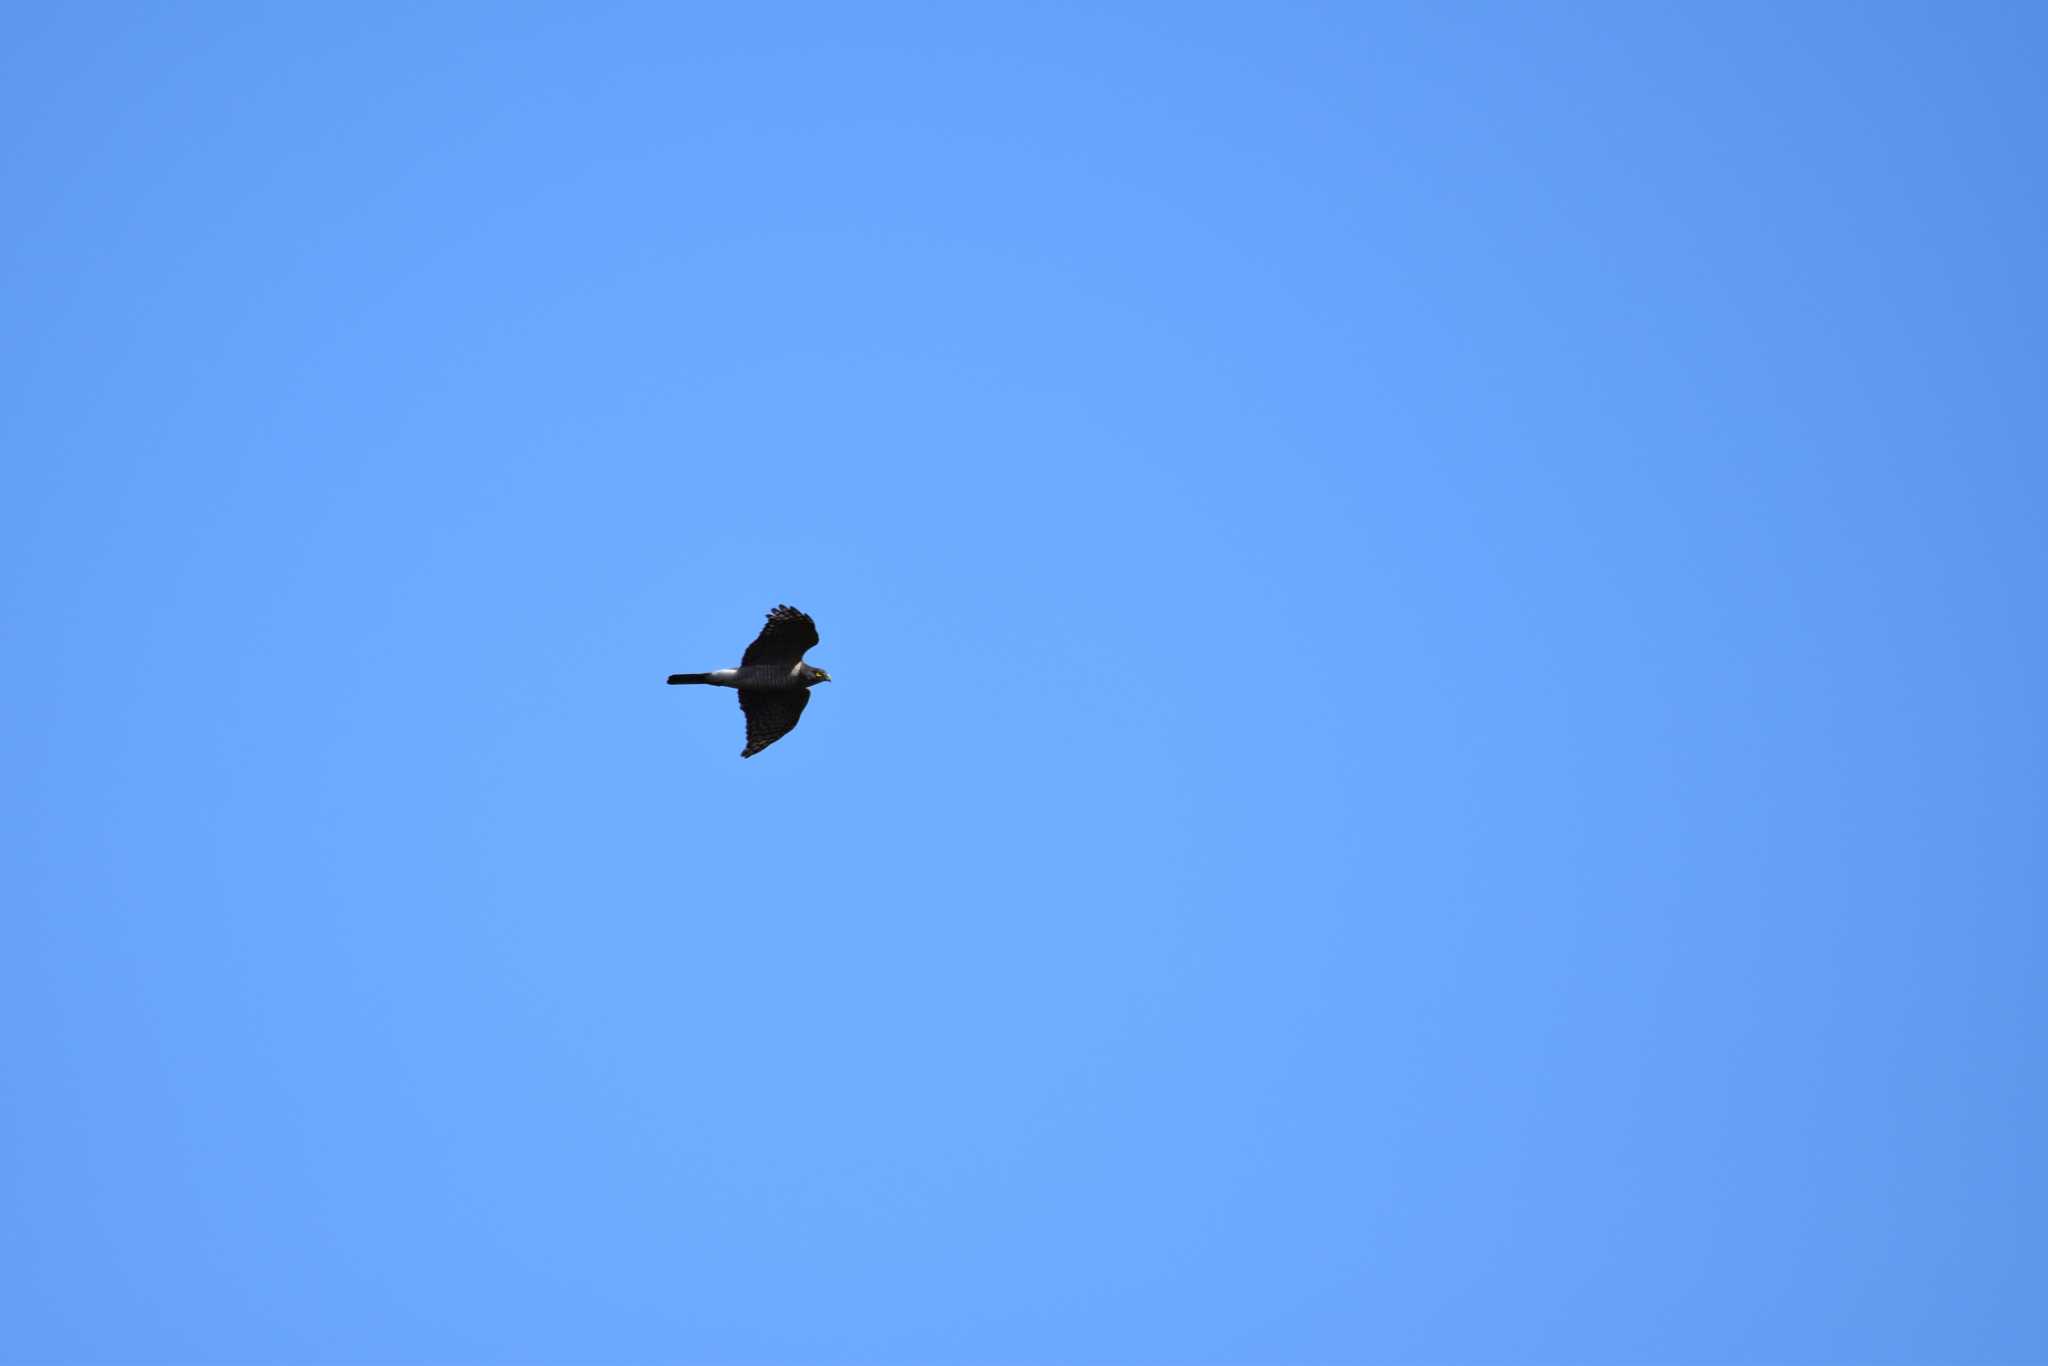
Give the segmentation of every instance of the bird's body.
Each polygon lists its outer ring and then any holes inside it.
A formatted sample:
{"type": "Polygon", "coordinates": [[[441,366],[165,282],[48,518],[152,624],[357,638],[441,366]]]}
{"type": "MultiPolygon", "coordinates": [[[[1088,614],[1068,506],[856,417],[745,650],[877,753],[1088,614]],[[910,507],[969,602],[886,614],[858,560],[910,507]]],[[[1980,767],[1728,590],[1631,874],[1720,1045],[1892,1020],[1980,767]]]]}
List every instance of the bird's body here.
{"type": "Polygon", "coordinates": [[[679,674],[669,677],[669,683],[693,683],[736,688],[781,688],[810,686],[801,673],[810,666],[800,664],[790,667],[775,665],[756,665],[710,671],[697,674],[679,674]]]}
{"type": "Polygon", "coordinates": [[[819,642],[815,625],[807,614],[781,604],[767,615],[767,625],[745,652],[741,667],[668,676],[668,684],[700,684],[735,688],[747,720],[748,743],[741,757],[751,757],[794,728],[809,700],[809,688],[818,682],[830,682],[830,674],[804,662],[801,656],[819,642]]]}

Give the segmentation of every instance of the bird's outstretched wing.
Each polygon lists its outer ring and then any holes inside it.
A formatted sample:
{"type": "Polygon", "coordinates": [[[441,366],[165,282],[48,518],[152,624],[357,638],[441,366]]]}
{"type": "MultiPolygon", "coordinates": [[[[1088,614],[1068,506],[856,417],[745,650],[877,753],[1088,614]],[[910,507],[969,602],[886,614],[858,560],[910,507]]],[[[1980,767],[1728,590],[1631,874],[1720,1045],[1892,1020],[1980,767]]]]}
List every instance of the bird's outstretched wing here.
{"type": "Polygon", "coordinates": [[[766,624],[757,638],[746,650],[741,665],[794,665],[810,649],[818,644],[819,638],[815,625],[807,614],[786,605],[779,605],[767,614],[766,624]]]}
{"type": "Polygon", "coordinates": [[[764,749],[795,728],[809,700],[809,690],[797,688],[756,689],[738,689],[739,702],[747,720],[747,744],[740,757],[750,757],[764,749]]]}

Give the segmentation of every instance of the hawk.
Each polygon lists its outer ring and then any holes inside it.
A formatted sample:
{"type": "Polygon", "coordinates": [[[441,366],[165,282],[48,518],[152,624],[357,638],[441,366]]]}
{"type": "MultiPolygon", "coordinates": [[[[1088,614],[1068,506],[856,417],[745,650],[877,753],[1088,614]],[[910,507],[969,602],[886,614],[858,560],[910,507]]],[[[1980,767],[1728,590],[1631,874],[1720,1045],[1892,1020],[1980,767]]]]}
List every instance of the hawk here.
{"type": "Polygon", "coordinates": [[[795,728],[809,700],[809,687],[832,680],[827,672],[804,662],[802,656],[820,640],[811,616],[787,605],[779,605],[767,614],[766,624],[754,642],[746,648],[740,668],[669,675],[667,684],[703,684],[736,688],[747,726],[747,744],[740,757],[752,757],[795,728]]]}

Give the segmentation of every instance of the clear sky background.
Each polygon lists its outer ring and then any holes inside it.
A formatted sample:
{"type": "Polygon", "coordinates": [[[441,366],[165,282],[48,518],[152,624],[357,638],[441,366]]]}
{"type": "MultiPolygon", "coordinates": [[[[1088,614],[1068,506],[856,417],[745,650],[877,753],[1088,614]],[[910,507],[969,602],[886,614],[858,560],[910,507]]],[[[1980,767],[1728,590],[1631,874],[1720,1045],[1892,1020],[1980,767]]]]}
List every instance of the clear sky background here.
{"type": "Polygon", "coordinates": [[[0,28],[0,583],[7,619],[0,683],[0,1356],[15,1362],[2039,1362],[2048,1359],[2048,1036],[2043,977],[2048,420],[2041,8],[1823,5],[15,7],[0,28]],[[662,677],[731,663],[778,601],[815,614],[833,676],[791,738],[746,763],[735,699],[662,677]]]}

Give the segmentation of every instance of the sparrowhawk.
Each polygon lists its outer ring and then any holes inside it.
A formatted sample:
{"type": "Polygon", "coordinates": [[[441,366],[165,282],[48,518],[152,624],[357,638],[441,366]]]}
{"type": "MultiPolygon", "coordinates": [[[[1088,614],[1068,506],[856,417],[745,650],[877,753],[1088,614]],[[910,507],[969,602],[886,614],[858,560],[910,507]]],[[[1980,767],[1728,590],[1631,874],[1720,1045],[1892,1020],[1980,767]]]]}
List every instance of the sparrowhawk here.
{"type": "Polygon", "coordinates": [[[829,673],[804,662],[801,656],[818,643],[819,635],[810,616],[787,605],[779,605],[768,613],[765,627],[745,652],[740,668],[669,675],[668,684],[703,684],[736,688],[747,723],[747,744],[740,757],[751,757],[794,729],[807,704],[811,685],[831,681],[829,673]]]}

